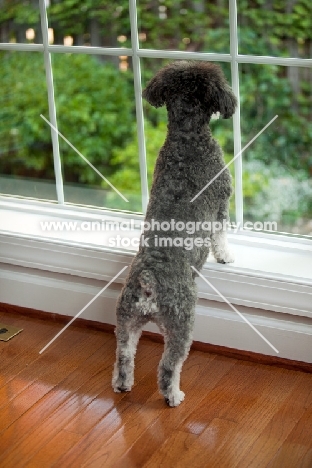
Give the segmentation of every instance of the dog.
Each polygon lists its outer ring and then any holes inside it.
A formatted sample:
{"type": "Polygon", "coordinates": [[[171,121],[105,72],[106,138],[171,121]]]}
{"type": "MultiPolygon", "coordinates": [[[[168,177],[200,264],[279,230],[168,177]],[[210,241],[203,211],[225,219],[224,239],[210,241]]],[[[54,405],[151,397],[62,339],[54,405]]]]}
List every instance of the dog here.
{"type": "Polygon", "coordinates": [[[197,275],[193,267],[200,272],[211,250],[218,263],[233,262],[234,258],[228,246],[225,230],[207,231],[206,226],[212,223],[229,221],[229,201],[232,191],[231,176],[224,162],[222,150],[212,135],[208,124],[213,114],[219,113],[225,120],[234,114],[237,103],[236,97],[227,82],[220,67],[214,63],[191,61],[176,61],[164,67],[151,79],[142,95],[155,108],[166,105],[168,116],[168,130],[165,142],[159,153],[155,167],[151,192],[139,249],[131,265],[129,273],[117,303],[117,325],[115,331],[117,343],[116,360],[113,373],[112,385],[115,392],[126,392],[131,390],[134,382],[134,359],[142,327],[149,321],[155,322],[163,333],[165,346],[158,370],[158,387],[167,404],[172,407],[178,406],[183,400],[185,395],[180,389],[180,373],[191,346],[197,296],[195,280],[197,275]],[[218,173],[219,175],[195,200],[191,201],[218,173]],[[195,226],[195,230],[181,230],[182,222],[187,226],[195,226]],[[159,227],[163,227],[164,235],[160,235],[159,227]],[[189,239],[194,241],[192,246],[189,239]]]}

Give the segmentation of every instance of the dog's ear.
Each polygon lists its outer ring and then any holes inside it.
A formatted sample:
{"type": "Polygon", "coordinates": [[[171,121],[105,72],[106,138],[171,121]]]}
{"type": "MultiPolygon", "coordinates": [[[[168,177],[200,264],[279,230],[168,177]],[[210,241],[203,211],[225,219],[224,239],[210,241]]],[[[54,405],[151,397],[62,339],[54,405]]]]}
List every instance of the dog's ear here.
{"type": "Polygon", "coordinates": [[[163,75],[162,71],[161,71],[153,77],[149,82],[147,86],[143,91],[142,96],[145,99],[153,106],[157,108],[163,106],[165,103],[166,97],[165,99],[166,87],[164,84],[163,75]]]}
{"type": "Polygon", "coordinates": [[[229,118],[234,114],[237,104],[237,100],[231,88],[227,82],[222,70],[220,66],[214,63],[204,62],[199,62],[192,65],[190,69],[196,74],[196,79],[198,83],[197,94],[198,92],[198,98],[204,101],[209,110],[213,114],[219,112],[223,118],[229,118]]]}
{"type": "Polygon", "coordinates": [[[209,93],[208,98],[214,114],[219,111],[223,118],[227,119],[231,117],[234,113],[237,105],[237,100],[230,86],[226,83],[222,83],[222,86],[217,85],[213,90],[213,91],[209,93]]]}

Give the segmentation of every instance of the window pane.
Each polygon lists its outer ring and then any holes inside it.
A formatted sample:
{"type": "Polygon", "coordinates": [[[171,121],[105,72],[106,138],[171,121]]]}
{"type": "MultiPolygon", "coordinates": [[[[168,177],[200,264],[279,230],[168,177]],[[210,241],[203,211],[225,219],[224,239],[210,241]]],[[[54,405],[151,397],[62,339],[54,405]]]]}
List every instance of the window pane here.
{"type": "Polygon", "coordinates": [[[47,93],[43,57],[42,53],[32,52],[0,52],[1,69],[0,84],[0,193],[55,200],[56,195],[54,175],[52,145],[50,129],[41,118],[40,114],[48,115],[47,93]]]}
{"type": "Polygon", "coordinates": [[[117,2],[111,1],[93,0],[92,2],[85,0],[73,0],[69,1],[52,1],[47,11],[48,15],[49,27],[51,30],[51,43],[62,45],[105,47],[119,47],[130,43],[130,23],[129,16],[128,1],[122,0],[117,2]]]}
{"type": "MultiPolygon", "coordinates": [[[[156,109],[144,100],[145,131],[147,159],[149,187],[151,187],[153,173],[156,159],[160,149],[164,143],[167,131],[167,112],[165,106],[156,109]]],[[[234,157],[233,150],[233,124],[232,119],[220,119],[218,120],[211,120],[209,124],[214,138],[218,141],[223,150],[226,164],[234,157]]],[[[141,59],[142,69],[143,89],[155,73],[161,68],[171,62],[167,60],[157,59],[141,59]]],[[[226,63],[218,63],[222,68],[225,75],[229,83],[231,83],[231,73],[230,64],[226,63]]],[[[233,193],[230,202],[230,213],[231,221],[235,221],[235,198],[233,193]]],[[[234,164],[230,164],[229,169],[233,178],[233,187],[234,185],[234,164]]]]}
{"type": "Polygon", "coordinates": [[[195,52],[210,52],[229,53],[230,46],[229,31],[229,23],[228,0],[214,0],[209,2],[202,0],[192,0],[191,2],[183,0],[176,1],[170,0],[138,0],[137,4],[138,10],[138,20],[140,47],[143,48],[173,50],[179,50],[195,52]]]}
{"type": "Polygon", "coordinates": [[[312,69],[304,68],[246,64],[240,67],[241,101],[241,118],[243,146],[247,144],[276,114],[278,117],[250,146],[243,154],[244,207],[245,221],[276,221],[278,231],[312,235],[312,157],[311,153],[312,141],[312,95],[311,91],[312,69]]]}
{"type": "Polygon", "coordinates": [[[55,97],[59,130],[80,153],[99,171],[101,176],[82,159],[64,140],[60,137],[60,151],[63,170],[65,202],[124,210],[141,211],[141,200],[138,152],[135,113],[135,103],[133,82],[132,63],[127,57],[115,57],[93,56],[81,54],[53,54],[52,59],[55,88],[55,97]],[[102,179],[101,175],[109,180],[129,202],[127,202],[102,179]]]}
{"type": "Polygon", "coordinates": [[[312,58],[312,2],[309,0],[294,0],[290,1],[272,0],[237,0],[238,12],[239,42],[239,53],[244,54],[308,58],[312,58]]]}
{"type": "Polygon", "coordinates": [[[6,0],[1,1],[0,16],[0,42],[9,43],[7,42],[18,43],[42,43],[42,38],[39,7],[39,2],[35,0],[30,1],[26,0],[19,1],[15,0],[6,0]]]}

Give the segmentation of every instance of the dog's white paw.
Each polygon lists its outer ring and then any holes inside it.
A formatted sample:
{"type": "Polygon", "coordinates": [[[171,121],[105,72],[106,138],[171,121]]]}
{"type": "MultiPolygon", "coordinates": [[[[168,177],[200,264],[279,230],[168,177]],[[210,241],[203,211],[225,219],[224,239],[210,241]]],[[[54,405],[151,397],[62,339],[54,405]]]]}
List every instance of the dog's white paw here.
{"type": "Polygon", "coordinates": [[[126,386],[123,384],[114,384],[116,385],[112,385],[112,387],[115,393],[128,392],[130,392],[132,387],[130,386],[126,386]]]}
{"type": "Polygon", "coordinates": [[[220,263],[233,263],[235,260],[235,256],[231,249],[229,249],[225,251],[220,258],[217,258],[217,262],[220,263]]]}
{"type": "Polygon", "coordinates": [[[126,392],[130,392],[132,388],[131,386],[127,386],[122,383],[113,383],[112,385],[113,391],[117,393],[126,392]]]}
{"type": "Polygon", "coordinates": [[[183,401],[185,397],[185,393],[183,391],[179,390],[177,392],[173,393],[167,397],[165,399],[166,403],[171,407],[175,407],[177,406],[183,401]]]}
{"type": "Polygon", "coordinates": [[[132,388],[133,382],[125,381],[119,377],[117,378],[113,377],[112,382],[112,387],[114,391],[114,392],[118,393],[123,392],[130,392],[132,388]]]}

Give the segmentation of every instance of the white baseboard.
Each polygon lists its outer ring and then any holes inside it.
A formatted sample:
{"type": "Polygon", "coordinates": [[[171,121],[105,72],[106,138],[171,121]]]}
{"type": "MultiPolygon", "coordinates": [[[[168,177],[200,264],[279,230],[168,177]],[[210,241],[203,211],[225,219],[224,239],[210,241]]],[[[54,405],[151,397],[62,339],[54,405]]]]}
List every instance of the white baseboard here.
{"type": "MultiPolygon", "coordinates": [[[[237,306],[240,312],[278,349],[279,354],[275,353],[239,316],[224,303],[200,299],[197,306],[194,333],[194,340],[217,345],[300,361],[312,363],[312,318],[242,306],[237,306]]],[[[104,285],[103,281],[55,272],[51,272],[5,264],[0,264],[0,302],[73,317],[97,294],[104,285]]],[[[121,286],[115,283],[105,290],[101,296],[91,304],[81,317],[90,320],[111,324],[115,324],[115,305],[121,286]]],[[[159,331],[152,323],[146,329],[150,331],[159,331]]]]}

